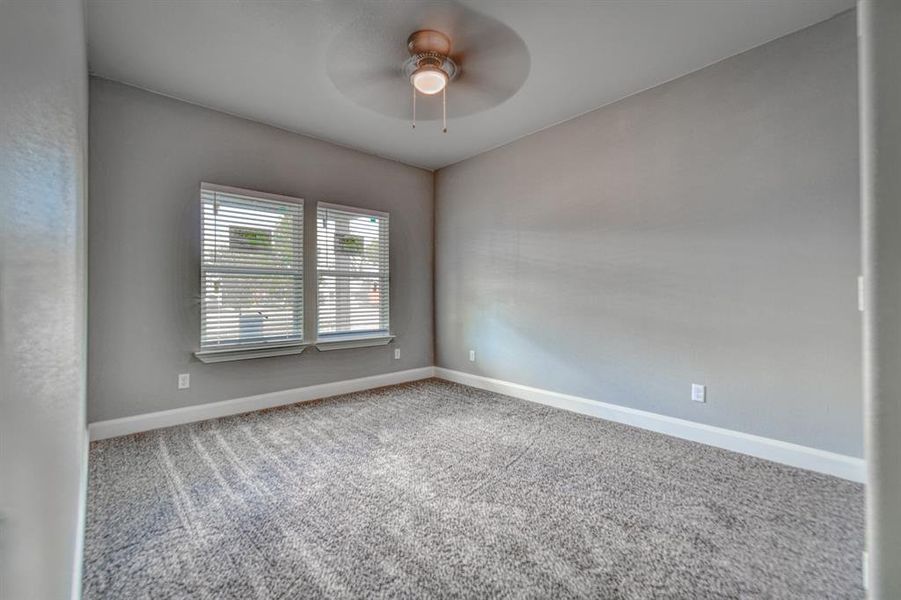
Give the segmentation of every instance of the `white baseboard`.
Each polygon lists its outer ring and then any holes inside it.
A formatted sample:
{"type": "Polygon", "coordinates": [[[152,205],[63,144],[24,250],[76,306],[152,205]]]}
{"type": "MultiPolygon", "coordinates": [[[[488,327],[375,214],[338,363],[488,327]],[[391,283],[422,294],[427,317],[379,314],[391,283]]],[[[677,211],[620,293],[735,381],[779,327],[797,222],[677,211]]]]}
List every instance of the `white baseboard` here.
{"type": "Polygon", "coordinates": [[[575,396],[438,367],[424,367],[415,369],[305,387],[93,423],[89,425],[90,440],[94,441],[166,427],[286,405],[433,377],[437,377],[466,385],[689,440],[800,468],[827,474],[858,482],[866,482],[866,462],[862,459],[773,439],[575,396]]]}
{"type": "Polygon", "coordinates": [[[446,380],[535,402],[652,431],[741,453],[783,464],[835,476],[857,482],[866,482],[866,462],[862,459],[782,441],[607,403],[443,368],[435,367],[435,376],[446,380]]]}
{"type": "Polygon", "coordinates": [[[82,429],[82,458],[80,467],[77,527],[76,542],[73,560],[71,595],[71,600],[80,600],[82,596],[83,562],[84,550],[84,537],[86,525],[88,484],[89,478],[89,433],[86,429],[82,429]]]}
{"type": "Polygon", "coordinates": [[[434,376],[434,367],[420,368],[298,388],[228,400],[97,422],[89,424],[90,440],[94,441],[183,424],[281,406],[428,378],[434,376]]]}

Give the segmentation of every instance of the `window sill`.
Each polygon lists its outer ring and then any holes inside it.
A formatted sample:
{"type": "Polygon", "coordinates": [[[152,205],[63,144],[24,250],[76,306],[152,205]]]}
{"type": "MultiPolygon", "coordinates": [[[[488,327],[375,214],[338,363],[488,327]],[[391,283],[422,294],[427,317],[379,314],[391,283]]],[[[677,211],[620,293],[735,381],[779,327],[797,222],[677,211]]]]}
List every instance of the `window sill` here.
{"type": "Polygon", "coordinates": [[[299,354],[303,352],[309,345],[304,343],[277,347],[235,348],[216,350],[198,351],[193,354],[203,363],[213,363],[270,357],[299,354]]]}
{"type": "Polygon", "coordinates": [[[318,351],[327,351],[344,349],[373,347],[386,345],[392,341],[395,336],[388,334],[375,334],[377,335],[358,336],[354,337],[350,336],[338,336],[317,340],[314,344],[318,351]]]}

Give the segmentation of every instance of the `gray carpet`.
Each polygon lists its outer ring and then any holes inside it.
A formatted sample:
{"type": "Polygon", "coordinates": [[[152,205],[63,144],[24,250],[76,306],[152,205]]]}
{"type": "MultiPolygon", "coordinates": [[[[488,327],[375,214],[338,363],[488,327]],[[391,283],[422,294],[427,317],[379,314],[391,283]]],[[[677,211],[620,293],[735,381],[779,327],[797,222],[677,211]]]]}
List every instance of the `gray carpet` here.
{"type": "Polygon", "coordinates": [[[860,585],[863,527],[861,485],[441,381],[432,380],[94,443],[91,449],[84,582],[84,598],[547,597],[640,598],[864,598],[860,585]]]}

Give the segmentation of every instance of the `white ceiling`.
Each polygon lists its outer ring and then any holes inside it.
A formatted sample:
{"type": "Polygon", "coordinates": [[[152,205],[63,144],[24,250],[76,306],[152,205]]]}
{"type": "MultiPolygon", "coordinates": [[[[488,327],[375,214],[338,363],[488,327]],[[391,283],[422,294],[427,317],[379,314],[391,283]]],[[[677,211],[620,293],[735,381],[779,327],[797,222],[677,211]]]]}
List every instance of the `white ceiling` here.
{"type": "MultiPolygon", "coordinates": [[[[239,0],[87,0],[90,69],[94,74],[428,169],[443,167],[637,92],[659,84],[830,17],[854,6],[854,0],[521,0],[500,0],[447,2],[402,0],[341,1],[239,0]],[[449,131],[443,135],[438,121],[421,122],[414,131],[407,117],[392,117],[363,106],[340,91],[329,74],[329,63],[345,34],[389,38],[415,25],[428,26],[433,9],[450,6],[481,14],[506,26],[525,44],[527,74],[521,88],[499,105],[465,116],[454,116],[453,82],[448,89],[449,131]]],[[[403,54],[405,35],[399,35],[392,52],[403,54]]],[[[396,88],[406,94],[407,84],[398,74],[396,88]]]]}

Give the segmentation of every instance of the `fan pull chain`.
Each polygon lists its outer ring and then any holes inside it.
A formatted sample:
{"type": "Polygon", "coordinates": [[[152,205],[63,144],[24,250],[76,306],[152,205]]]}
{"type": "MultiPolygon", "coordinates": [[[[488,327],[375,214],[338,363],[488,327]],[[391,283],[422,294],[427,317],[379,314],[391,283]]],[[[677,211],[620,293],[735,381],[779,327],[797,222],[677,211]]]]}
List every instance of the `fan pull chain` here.
{"type": "Polygon", "coordinates": [[[412,101],[413,107],[413,115],[412,128],[415,129],[416,127],[416,91],[415,87],[411,86],[413,97],[413,103],[412,101]]]}
{"type": "Polygon", "coordinates": [[[446,107],[446,92],[447,86],[446,84],[442,90],[442,99],[443,121],[443,133],[447,133],[446,107]]]}

